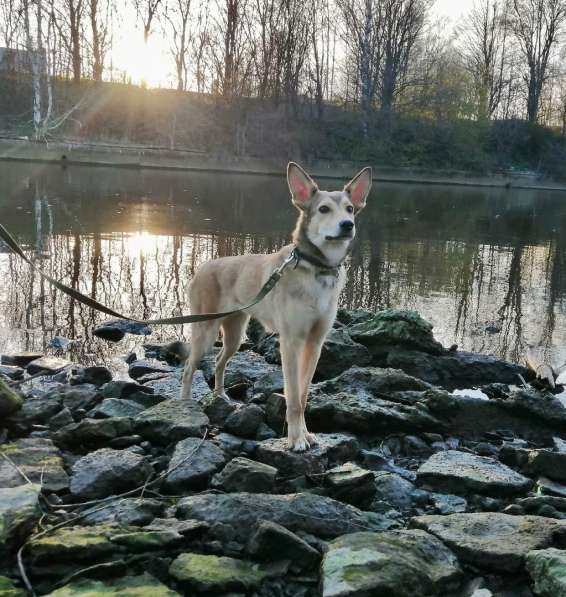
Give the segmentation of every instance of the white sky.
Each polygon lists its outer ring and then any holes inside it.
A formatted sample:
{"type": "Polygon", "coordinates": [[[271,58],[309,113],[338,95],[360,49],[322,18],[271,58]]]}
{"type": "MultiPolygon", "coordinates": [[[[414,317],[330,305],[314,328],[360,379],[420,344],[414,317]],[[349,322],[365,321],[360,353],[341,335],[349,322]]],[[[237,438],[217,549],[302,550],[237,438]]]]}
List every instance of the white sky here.
{"type": "Polygon", "coordinates": [[[474,0],[436,0],[436,1],[432,8],[432,13],[440,18],[446,18],[451,19],[452,23],[464,14],[470,11],[474,4],[474,0]]]}

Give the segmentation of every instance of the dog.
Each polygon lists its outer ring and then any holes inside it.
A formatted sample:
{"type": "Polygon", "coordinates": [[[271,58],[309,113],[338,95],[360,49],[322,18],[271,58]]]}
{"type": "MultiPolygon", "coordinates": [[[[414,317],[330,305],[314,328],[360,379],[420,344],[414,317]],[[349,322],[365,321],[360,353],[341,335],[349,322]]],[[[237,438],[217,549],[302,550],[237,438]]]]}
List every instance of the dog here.
{"type": "Polygon", "coordinates": [[[289,162],[287,169],[287,179],[292,201],[300,213],[293,235],[293,243],[272,254],[255,254],[220,258],[203,264],[197,272],[189,287],[189,300],[192,313],[225,312],[250,303],[275,270],[295,255],[294,267],[286,267],[278,284],[262,301],[248,309],[217,320],[195,323],[192,329],[192,339],[182,379],[181,399],[190,399],[193,376],[203,356],[212,349],[221,328],[224,346],[216,359],[214,394],[224,396],[224,376],[227,363],[240,347],[250,317],[254,317],[268,330],[279,334],[288,430],[288,448],[301,452],[316,444],[316,437],[307,430],[304,414],[310,385],[320,356],[322,345],[335,320],[339,296],[345,282],[345,271],[342,265],[349,251],[356,232],[356,217],[365,206],[372,184],[372,168],[365,167],[340,191],[323,191],[297,163],[289,162]]]}

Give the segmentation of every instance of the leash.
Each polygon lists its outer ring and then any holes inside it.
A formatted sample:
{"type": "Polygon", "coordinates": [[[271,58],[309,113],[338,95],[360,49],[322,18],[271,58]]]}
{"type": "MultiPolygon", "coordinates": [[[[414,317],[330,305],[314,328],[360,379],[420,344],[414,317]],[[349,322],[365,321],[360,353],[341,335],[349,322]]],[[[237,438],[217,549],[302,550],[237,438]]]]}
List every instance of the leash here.
{"type": "Polygon", "coordinates": [[[62,292],[81,303],[91,308],[116,318],[143,324],[162,325],[175,325],[193,323],[214,320],[244,311],[256,305],[272,291],[281,278],[284,271],[291,263],[295,262],[295,268],[301,259],[296,246],[282,264],[274,271],[255,297],[248,305],[228,311],[223,312],[188,315],[182,315],[174,317],[149,320],[141,320],[126,316],[116,311],[64,284],[38,269],[35,265],[25,254],[17,242],[1,223],[0,226],[0,238],[12,251],[20,257],[43,278],[62,292]]]}

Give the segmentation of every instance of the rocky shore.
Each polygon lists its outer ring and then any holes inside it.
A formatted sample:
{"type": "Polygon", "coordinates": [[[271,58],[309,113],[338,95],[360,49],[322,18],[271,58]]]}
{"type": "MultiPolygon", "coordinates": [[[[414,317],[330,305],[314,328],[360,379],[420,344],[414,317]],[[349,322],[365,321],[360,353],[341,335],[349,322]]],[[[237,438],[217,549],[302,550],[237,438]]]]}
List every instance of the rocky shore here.
{"type": "MultiPolygon", "coordinates": [[[[566,597],[566,403],[560,395],[528,386],[528,369],[487,356],[446,349],[434,339],[432,327],[415,312],[389,310],[377,313],[342,310],[324,347],[306,412],[309,428],[318,434],[319,446],[303,454],[288,452],[285,441],[283,384],[277,340],[255,324],[248,329],[248,339],[227,369],[228,398],[213,396],[214,354],[205,359],[195,381],[192,402],[177,401],[181,372],[173,345],[146,345],[145,355],[128,355],[130,381],[116,381],[105,367],[80,367],[57,357],[34,354],[3,355],[0,373],[0,597],[24,597],[34,594],[56,597],[150,596],[363,597],[367,596],[526,597],[566,597]]],[[[117,340],[124,336],[109,323],[102,333],[117,340]]]]}

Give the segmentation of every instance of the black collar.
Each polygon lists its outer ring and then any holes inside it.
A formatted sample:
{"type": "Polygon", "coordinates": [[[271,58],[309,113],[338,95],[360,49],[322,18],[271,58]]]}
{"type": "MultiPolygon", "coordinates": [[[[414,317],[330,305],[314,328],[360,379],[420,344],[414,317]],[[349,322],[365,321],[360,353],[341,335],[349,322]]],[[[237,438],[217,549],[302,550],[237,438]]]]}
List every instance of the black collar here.
{"type": "Polygon", "coordinates": [[[302,261],[309,263],[314,266],[319,270],[321,270],[317,272],[318,275],[322,275],[337,276],[340,268],[341,264],[335,266],[331,266],[312,254],[306,253],[300,250],[299,247],[295,247],[294,252],[297,259],[297,265],[302,261]]]}

